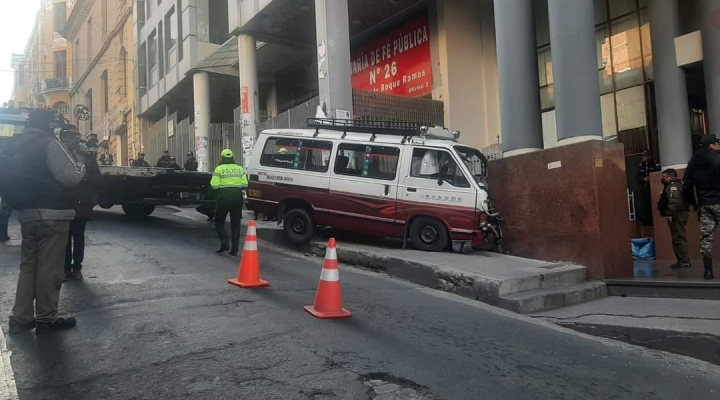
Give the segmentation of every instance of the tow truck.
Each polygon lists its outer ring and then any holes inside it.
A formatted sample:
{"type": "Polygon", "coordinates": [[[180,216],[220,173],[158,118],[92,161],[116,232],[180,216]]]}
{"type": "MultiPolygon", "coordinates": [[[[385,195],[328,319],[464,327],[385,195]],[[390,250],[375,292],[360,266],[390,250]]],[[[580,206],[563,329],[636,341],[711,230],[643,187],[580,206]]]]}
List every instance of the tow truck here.
{"type": "MultiPolygon", "coordinates": [[[[97,203],[101,208],[108,209],[119,204],[128,216],[133,218],[146,217],[152,214],[157,206],[168,205],[198,205],[212,202],[205,199],[210,187],[212,174],[203,172],[179,171],[165,168],[149,167],[99,166],[100,172],[103,177],[102,182],[95,187],[97,203]]],[[[28,113],[33,109],[0,108],[0,152],[9,145],[13,136],[22,134],[27,125],[28,113]]],[[[59,116],[64,123],[65,119],[59,116]]]]}

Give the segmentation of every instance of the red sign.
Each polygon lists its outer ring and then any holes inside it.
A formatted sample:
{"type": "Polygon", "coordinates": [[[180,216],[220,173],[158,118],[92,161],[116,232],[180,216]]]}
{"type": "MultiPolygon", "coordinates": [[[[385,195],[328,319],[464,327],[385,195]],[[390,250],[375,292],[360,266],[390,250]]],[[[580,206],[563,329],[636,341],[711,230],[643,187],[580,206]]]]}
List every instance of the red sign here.
{"type": "Polygon", "coordinates": [[[249,96],[249,91],[247,87],[242,87],[241,90],[241,114],[248,114],[250,113],[249,96]]]}
{"type": "Polygon", "coordinates": [[[433,87],[432,80],[432,68],[429,23],[427,17],[422,17],[370,43],[352,54],[352,85],[354,89],[379,92],[410,97],[419,97],[431,93],[433,87]]]}

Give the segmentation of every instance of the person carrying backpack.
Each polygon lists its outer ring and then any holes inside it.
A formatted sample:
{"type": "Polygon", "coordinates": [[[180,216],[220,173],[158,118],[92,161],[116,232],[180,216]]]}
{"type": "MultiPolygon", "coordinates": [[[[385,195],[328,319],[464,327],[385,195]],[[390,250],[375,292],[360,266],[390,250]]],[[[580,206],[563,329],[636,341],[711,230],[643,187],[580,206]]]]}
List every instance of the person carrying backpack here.
{"type": "Polygon", "coordinates": [[[15,334],[35,328],[38,335],[73,328],[76,324],[75,318],[58,318],[58,301],[63,279],[65,251],[70,223],[75,217],[74,204],[71,189],[81,183],[86,173],[84,165],[76,161],[67,149],[53,134],[54,112],[47,110],[39,109],[31,112],[28,118],[28,128],[16,137],[0,159],[0,187],[9,206],[16,211],[22,234],[21,263],[15,302],[9,322],[9,334],[15,334]]]}

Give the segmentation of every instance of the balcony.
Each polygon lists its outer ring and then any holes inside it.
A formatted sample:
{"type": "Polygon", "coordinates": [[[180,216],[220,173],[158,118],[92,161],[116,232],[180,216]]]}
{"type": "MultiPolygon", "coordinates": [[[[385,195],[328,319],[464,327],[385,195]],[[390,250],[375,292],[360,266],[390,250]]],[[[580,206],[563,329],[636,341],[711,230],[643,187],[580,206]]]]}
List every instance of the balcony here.
{"type": "Polygon", "coordinates": [[[40,83],[36,84],[34,88],[35,97],[37,101],[45,104],[48,106],[52,106],[54,94],[65,93],[69,93],[71,86],[71,80],[68,76],[60,78],[46,79],[40,83]]]}

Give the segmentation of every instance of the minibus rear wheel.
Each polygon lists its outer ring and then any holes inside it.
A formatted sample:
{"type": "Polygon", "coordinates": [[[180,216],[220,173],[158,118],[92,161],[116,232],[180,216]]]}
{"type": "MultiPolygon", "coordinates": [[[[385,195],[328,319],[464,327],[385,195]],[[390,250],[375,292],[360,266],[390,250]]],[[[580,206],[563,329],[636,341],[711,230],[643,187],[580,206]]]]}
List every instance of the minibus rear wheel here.
{"type": "Polygon", "coordinates": [[[443,251],[449,246],[449,237],[446,226],[440,221],[434,218],[426,217],[418,217],[412,222],[410,229],[409,236],[413,245],[416,249],[424,251],[437,252],[443,251]]]}
{"type": "Polygon", "coordinates": [[[298,245],[303,245],[309,243],[315,235],[315,224],[309,210],[302,208],[294,208],[286,213],[283,223],[285,236],[291,243],[298,245]]]}

